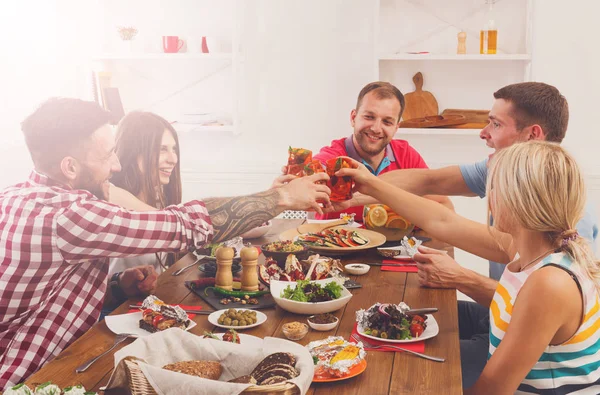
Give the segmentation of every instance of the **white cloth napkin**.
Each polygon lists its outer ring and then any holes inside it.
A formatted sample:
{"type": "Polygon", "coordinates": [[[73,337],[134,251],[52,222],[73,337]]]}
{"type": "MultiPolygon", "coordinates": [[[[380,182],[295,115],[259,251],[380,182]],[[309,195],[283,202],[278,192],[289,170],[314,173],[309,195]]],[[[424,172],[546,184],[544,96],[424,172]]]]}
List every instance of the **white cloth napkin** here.
{"type": "Polygon", "coordinates": [[[221,395],[238,394],[251,385],[227,383],[228,380],[251,373],[261,360],[268,355],[275,352],[290,352],[297,357],[296,369],[301,373],[297,378],[289,381],[297,385],[303,395],[307,392],[312,381],[314,373],[314,366],[312,358],[306,348],[298,344],[283,339],[267,337],[259,344],[244,345],[205,339],[177,328],[173,328],[138,339],[115,354],[115,368],[107,386],[108,390],[128,387],[126,376],[123,371],[125,367],[120,362],[124,357],[132,356],[142,360],[137,363],[150,384],[159,395],[180,394],[201,395],[208,394],[221,395]],[[196,360],[219,361],[223,367],[223,372],[219,380],[210,380],[162,369],[164,365],[185,360],[196,360]]]}

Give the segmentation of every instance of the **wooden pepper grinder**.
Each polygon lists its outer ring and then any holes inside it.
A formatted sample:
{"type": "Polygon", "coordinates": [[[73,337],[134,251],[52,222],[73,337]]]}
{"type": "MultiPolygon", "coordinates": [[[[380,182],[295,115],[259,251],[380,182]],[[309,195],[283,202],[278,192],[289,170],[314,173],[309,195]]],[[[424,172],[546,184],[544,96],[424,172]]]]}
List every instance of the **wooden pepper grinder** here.
{"type": "Polygon", "coordinates": [[[217,271],[215,277],[215,286],[227,290],[232,290],[233,281],[232,268],[233,258],[235,253],[233,248],[229,247],[221,247],[217,249],[216,254],[217,271]]]}
{"type": "Polygon", "coordinates": [[[466,54],[466,39],[467,35],[466,32],[462,31],[458,33],[458,41],[457,54],[466,54]]]}
{"type": "Polygon", "coordinates": [[[243,268],[241,279],[241,291],[258,291],[259,287],[258,283],[257,262],[258,256],[259,254],[257,248],[250,246],[242,248],[240,255],[242,261],[241,264],[243,268]]]}

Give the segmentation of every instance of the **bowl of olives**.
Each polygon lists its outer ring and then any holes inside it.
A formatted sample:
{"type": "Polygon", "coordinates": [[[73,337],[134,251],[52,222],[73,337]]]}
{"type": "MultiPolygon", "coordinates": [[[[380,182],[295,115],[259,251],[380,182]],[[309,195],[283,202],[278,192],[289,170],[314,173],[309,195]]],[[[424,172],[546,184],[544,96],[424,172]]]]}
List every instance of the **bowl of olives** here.
{"type": "Polygon", "coordinates": [[[237,309],[231,308],[213,312],[208,317],[208,321],[212,324],[219,327],[229,329],[235,329],[237,330],[255,327],[265,322],[268,317],[262,312],[250,309],[237,309]]]}

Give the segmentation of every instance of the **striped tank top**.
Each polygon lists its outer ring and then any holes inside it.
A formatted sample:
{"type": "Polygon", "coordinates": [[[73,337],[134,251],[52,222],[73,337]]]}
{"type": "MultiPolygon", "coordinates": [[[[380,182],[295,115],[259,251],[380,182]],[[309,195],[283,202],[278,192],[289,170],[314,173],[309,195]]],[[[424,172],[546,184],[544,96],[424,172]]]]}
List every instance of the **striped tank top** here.
{"type": "Polygon", "coordinates": [[[503,273],[490,306],[490,345],[488,358],[490,358],[502,340],[511,320],[512,309],[518,294],[528,277],[536,270],[550,264],[558,265],[577,278],[582,290],[584,314],[583,323],[571,339],[559,345],[548,345],[538,361],[519,386],[516,394],[572,394],[600,394],[600,302],[593,282],[579,272],[568,255],[562,252],[549,255],[534,266],[522,272],[514,273],[507,269],[503,273]]]}

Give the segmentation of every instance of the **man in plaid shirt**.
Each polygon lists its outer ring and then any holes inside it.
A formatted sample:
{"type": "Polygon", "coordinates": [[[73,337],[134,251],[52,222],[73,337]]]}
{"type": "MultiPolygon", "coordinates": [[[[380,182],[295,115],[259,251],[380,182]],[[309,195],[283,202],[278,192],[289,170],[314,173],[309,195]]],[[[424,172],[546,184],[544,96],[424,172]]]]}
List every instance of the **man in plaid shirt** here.
{"type": "MultiPolygon", "coordinates": [[[[154,211],[130,211],[107,202],[111,175],[121,169],[114,150],[115,142],[107,113],[94,103],[73,99],[49,99],[21,124],[35,168],[27,181],[0,191],[0,391],[25,379],[54,357],[97,322],[107,287],[108,258],[162,252],[189,250],[211,241],[226,240],[259,225],[287,209],[322,211],[316,200],[329,202],[329,188],[315,183],[328,177],[322,173],[292,182],[282,187],[243,197],[217,198],[189,202],[154,211]]],[[[149,266],[129,269],[121,274],[120,285],[126,296],[152,293],[156,283],[156,272],[149,266]]]]}

